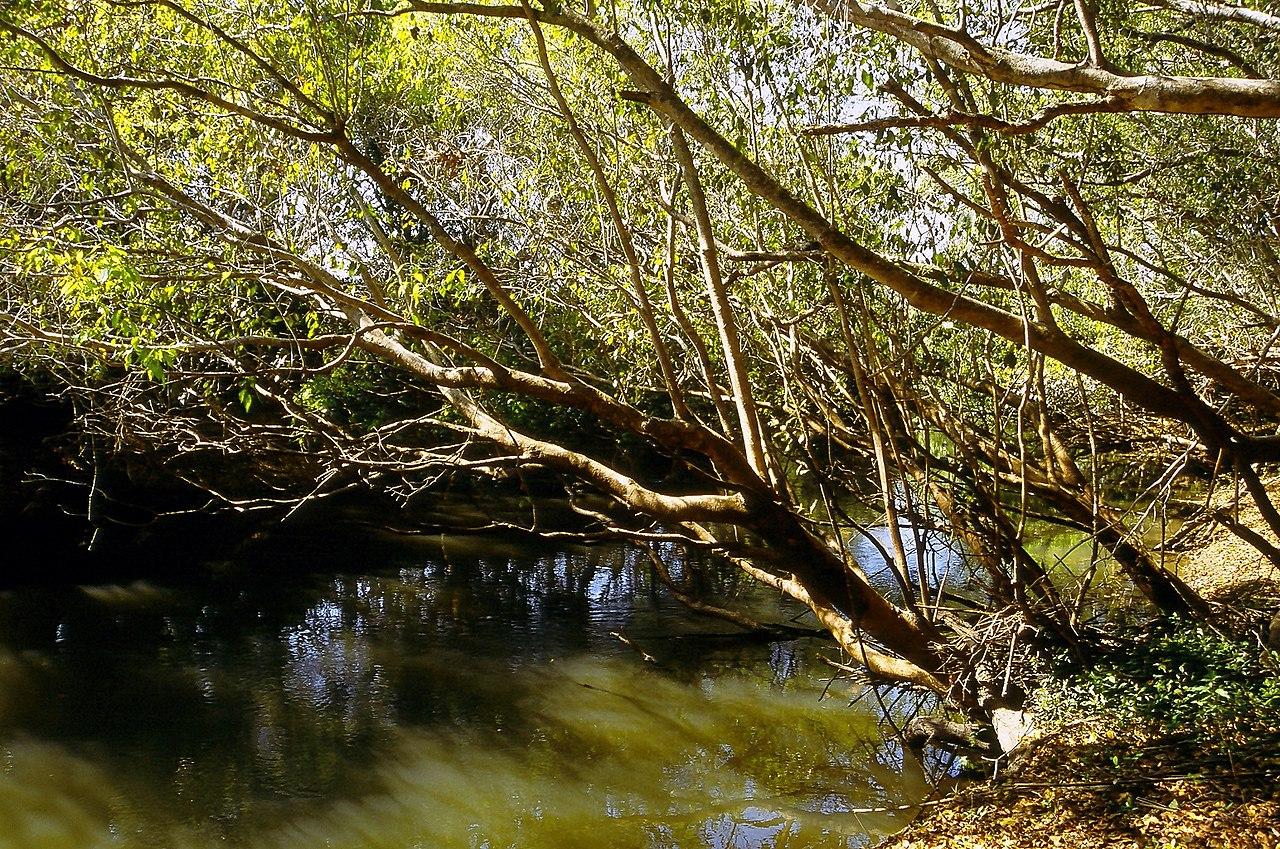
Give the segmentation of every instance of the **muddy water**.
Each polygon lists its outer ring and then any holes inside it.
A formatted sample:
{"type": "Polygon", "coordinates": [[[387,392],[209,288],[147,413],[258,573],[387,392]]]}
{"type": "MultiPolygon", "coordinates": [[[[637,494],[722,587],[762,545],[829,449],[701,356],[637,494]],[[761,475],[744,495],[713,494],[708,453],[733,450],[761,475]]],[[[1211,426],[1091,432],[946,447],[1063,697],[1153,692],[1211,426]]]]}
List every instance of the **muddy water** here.
{"type": "MultiPolygon", "coordinates": [[[[169,577],[104,585],[15,589],[0,593],[0,849],[95,849],[99,847],[351,847],[860,847],[901,826],[903,813],[866,811],[912,803],[924,792],[922,776],[881,740],[870,699],[851,707],[847,684],[829,688],[818,641],[744,642],[714,622],[692,617],[655,587],[635,554],[619,548],[548,548],[495,540],[409,541],[311,534],[247,547],[231,562],[184,564],[169,577]]],[[[727,574],[702,578],[766,618],[792,615],[777,600],[727,574]]]]}

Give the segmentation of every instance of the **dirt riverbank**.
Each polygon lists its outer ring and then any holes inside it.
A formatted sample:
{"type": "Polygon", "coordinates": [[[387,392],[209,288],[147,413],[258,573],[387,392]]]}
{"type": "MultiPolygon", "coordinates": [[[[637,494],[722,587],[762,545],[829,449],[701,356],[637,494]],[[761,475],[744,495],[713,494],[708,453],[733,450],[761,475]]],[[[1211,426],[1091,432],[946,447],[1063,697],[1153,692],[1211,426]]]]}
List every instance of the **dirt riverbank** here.
{"type": "MultiPolygon", "coordinates": [[[[1158,731],[1146,724],[1117,722],[1111,717],[1085,715],[1036,735],[1018,765],[993,781],[970,784],[948,797],[926,803],[916,821],[900,834],[881,843],[878,849],[1043,849],[1280,849],[1280,718],[1229,736],[1179,735],[1158,731]]],[[[1180,571],[1189,584],[1228,611],[1236,622],[1254,622],[1257,652],[1264,653],[1269,621],[1280,606],[1280,568],[1218,522],[1184,535],[1180,571]]],[[[1257,512],[1242,508],[1230,517],[1258,532],[1265,532],[1257,512]]],[[[1280,651],[1262,658],[1280,676],[1280,651]]]]}

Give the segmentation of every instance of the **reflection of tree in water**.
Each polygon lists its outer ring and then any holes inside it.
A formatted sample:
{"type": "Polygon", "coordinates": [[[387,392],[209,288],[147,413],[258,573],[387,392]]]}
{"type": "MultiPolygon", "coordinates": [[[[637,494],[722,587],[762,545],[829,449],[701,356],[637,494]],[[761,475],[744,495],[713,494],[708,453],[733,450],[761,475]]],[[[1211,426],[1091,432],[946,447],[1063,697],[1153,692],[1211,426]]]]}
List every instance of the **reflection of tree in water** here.
{"type": "Polygon", "coordinates": [[[50,739],[101,748],[145,783],[171,779],[183,807],[233,818],[260,797],[325,794],[356,786],[375,749],[405,723],[516,729],[520,682],[510,672],[533,662],[613,646],[607,630],[627,626],[635,604],[648,604],[633,593],[644,581],[628,551],[603,548],[549,552],[538,558],[452,554],[383,573],[319,579],[279,572],[271,561],[240,564],[210,582],[163,591],[143,584],[112,589],[31,593],[6,605],[2,636],[16,648],[30,648],[41,658],[27,669],[23,696],[9,709],[8,726],[50,739]]]}
{"type": "Polygon", "coordinates": [[[305,611],[277,629],[275,641],[264,636],[251,644],[251,658],[236,664],[261,670],[250,689],[255,710],[248,740],[253,749],[260,788],[276,792],[331,793],[349,783],[348,771],[363,769],[368,751],[402,725],[447,726],[527,734],[527,720],[516,708],[528,682],[511,671],[547,656],[589,651],[593,642],[592,627],[599,621],[616,622],[628,618],[633,582],[630,566],[616,549],[551,554],[532,562],[503,557],[445,557],[387,574],[334,577],[305,611]]]}
{"type": "MultiPolygon", "coordinates": [[[[419,774],[462,783],[444,795],[464,793],[477,752],[511,752],[494,760],[524,774],[488,776],[490,783],[513,782],[528,798],[614,786],[611,804],[635,814],[666,816],[645,793],[679,792],[700,805],[704,786],[722,782],[727,799],[739,798],[746,787],[786,787],[805,796],[804,809],[847,806],[847,789],[874,790],[840,771],[856,769],[846,717],[810,716],[778,688],[805,670],[812,647],[804,643],[756,643],[725,639],[722,625],[693,620],[653,584],[647,559],[617,547],[553,550],[529,557],[452,545],[444,551],[370,549],[363,559],[380,565],[369,573],[283,573],[271,559],[243,563],[199,584],[160,591],[142,588],[70,593],[32,605],[19,598],[1,602],[0,639],[34,649],[41,658],[24,681],[27,707],[7,716],[9,729],[64,743],[94,759],[146,816],[195,824],[219,838],[264,829],[298,807],[396,794],[398,780],[381,768],[402,751],[406,733],[458,744],[425,746],[422,757],[460,759],[457,764],[412,762],[419,774]],[[610,632],[633,634],[660,657],[659,669],[642,662],[610,632]],[[843,790],[824,803],[816,785],[824,780],[843,790]],[[813,753],[831,769],[814,774],[813,753]],[[812,786],[796,785],[796,775],[810,775],[812,786]]],[[[697,567],[687,577],[732,590],[735,574],[697,567]]],[[[684,577],[686,564],[676,561],[671,570],[684,577]]]]}
{"type": "Polygon", "coordinates": [[[800,668],[801,662],[801,655],[795,642],[775,642],[770,647],[768,662],[770,668],[773,672],[773,680],[774,684],[780,684],[796,675],[800,668]]]}
{"type": "MultiPolygon", "coordinates": [[[[899,534],[907,559],[907,563],[913,574],[923,573],[930,589],[944,588],[948,590],[963,588],[974,579],[973,564],[965,554],[963,547],[953,536],[939,530],[917,527],[904,520],[900,524],[899,534]]],[[[850,540],[849,547],[858,563],[864,568],[877,588],[900,603],[901,593],[891,571],[892,554],[886,558],[893,546],[891,526],[877,526],[858,533],[850,540]]]]}

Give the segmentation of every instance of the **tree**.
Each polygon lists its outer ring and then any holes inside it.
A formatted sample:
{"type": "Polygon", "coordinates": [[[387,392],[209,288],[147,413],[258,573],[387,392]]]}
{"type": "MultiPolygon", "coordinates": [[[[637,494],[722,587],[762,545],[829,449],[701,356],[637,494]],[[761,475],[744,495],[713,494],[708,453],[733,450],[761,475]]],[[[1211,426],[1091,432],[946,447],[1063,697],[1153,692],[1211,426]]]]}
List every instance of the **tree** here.
{"type": "Polygon", "coordinates": [[[889,8],[864,3],[629,5],[575,12],[556,4],[278,2],[250,12],[174,0],[14,4],[3,12],[5,346],[15,364],[53,368],[84,393],[96,430],[122,444],[175,444],[187,458],[213,453],[303,457],[317,466],[317,492],[370,483],[411,494],[441,474],[545,467],[594,497],[575,501],[591,524],[583,533],[712,550],[807,607],[856,664],[941,694],[977,717],[1017,703],[1016,689],[984,663],[994,639],[1005,658],[1051,644],[1087,654],[1099,636],[1082,615],[1096,570],[1065,576],[1029,553],[1025,524],[1042,517],[1090,535],[1159,611],[1207,619],[1213,612],[1141,537],[1186,468],[1231,472],[1278,535],[1280,522],[1259,471],[1280,457],[1271,349],[1276,337],[1274,119],[1280,106],[1270,42],[1242,49],[1238,33],[1273,26],[1261,10],[1171,2],[1140,10],[1075,5],[889,8]],[[863,530],[845,508],[870,468],[888,524],[889,590],[852,558],[847,539],[863,530]],[[903,527],[942,528],[959,541],[985,595],[955,599],[903,527]],[[1098,456],[1109,439],[1150,440],[1157,466],[1117,497],[1098,456]],[[630,440],[679,464],[678,482],[660,482],[621,461],[615,447],[630,440]]]}

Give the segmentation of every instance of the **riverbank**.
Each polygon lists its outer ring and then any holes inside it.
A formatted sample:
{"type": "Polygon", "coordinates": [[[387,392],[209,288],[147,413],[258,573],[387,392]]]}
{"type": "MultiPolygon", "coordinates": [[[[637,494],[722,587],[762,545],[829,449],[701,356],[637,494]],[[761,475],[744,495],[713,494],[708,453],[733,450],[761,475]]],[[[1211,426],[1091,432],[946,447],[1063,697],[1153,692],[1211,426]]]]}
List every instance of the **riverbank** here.
{"type": "Polygon", "coordinates": [[[996,782],[972,785],[935,804],[926,804],[920,817],[905,831],[880,845],[880,849],[1038,849],[1057,846],[1073,849],[1194,849],[1274,849],[1280,845],[1280,755],[1272,740],[1257,739],[1227,755],[1222,748],[1193,741],[1173,739],[1139,729],[1091,728],[1084,722],[1038,741],[1018,770],[996,782]]]}
{"type": "MultiPolygon", "coordinates": [[[[903,832],[879,844],[879,849],[1040,849],[1054,846],[1075,849],[1277,849],[1280,845],[1280,711],[1248,712],[1262,703],[1246,692],[1240,714],[1232,714],[1232,700],[1243,696],[1229,688],[1206,692],[1202,704],[1221,699],[1219,715],[1201,714],[1181,732],[1157,693],[1079,705],[1079,691],[1071,692],[1031,740],[1017,764],[992,781],[971,784],[945,798],[925,803],[918,818],[903,832]],[[1161,709],[1144,716],[1129,709],[1144,699],[1161,709]]],[[[1241,622],[1252,623],[1254,637],[1238,656],[1262,673],[1269,699],[1280,692],[1280,652],[1264,648],[1271,620],[1280,605],[1280,569],[1218,524],[1188,536],[1183,572],[1188,582],[1241,622]]],[[[1170,696],[1182,710],[1197,697],[1183,672],[1196,664],[1184,662],[1151,669],[1152,681],[1165,674],[1170,696]]],[[[1261,529],[1260,518],[1246,510],[1237,514],[1243,523],[1261,529]]],[[[1214,657],[1207,651],[1204,657],[1233,670],[1235,658],[1214,657]]],[[[1219,680],[1211,668],[1207,681],[1219,680]]]]}

